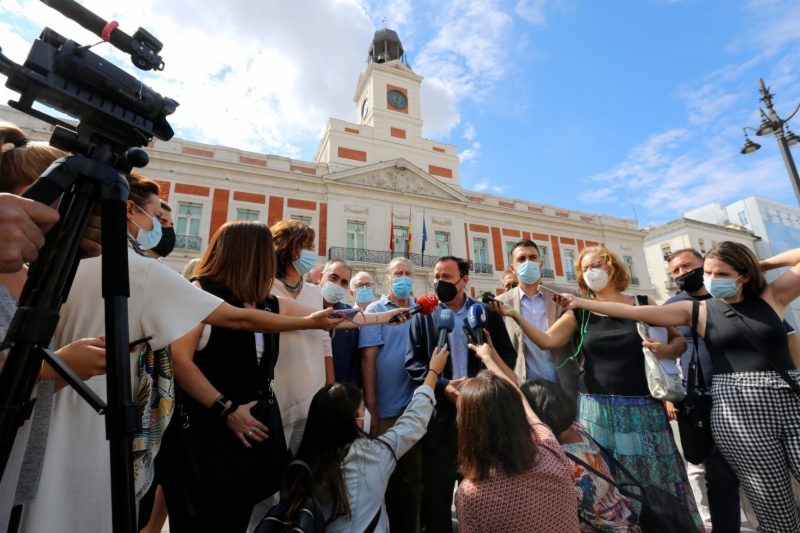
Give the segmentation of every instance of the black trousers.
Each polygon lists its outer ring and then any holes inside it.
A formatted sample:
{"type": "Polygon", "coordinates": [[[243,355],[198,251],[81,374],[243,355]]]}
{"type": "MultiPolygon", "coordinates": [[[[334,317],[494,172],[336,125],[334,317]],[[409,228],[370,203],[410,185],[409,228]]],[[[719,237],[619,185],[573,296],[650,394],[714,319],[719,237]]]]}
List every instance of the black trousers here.
{"type": "Polygon", "coordinates": [[[739,533],[741,525],[739,490],[739,481],[733,469],[724,458],[719,450],[715,448],[713,452],[704,464],[706,471],[705,476],[709,508],[714,533],[739,533]]]}
{"type": "Polygon", "coordinates": [[[458,437],[456,426],[454,425],[445,431],[438,443],[429,447],[423,447],[422,455],[423,473],[423,490],[420,522],[426,533],[452,533],[452,508],[455,483],[463,479],[457,471],[458,437]]]}

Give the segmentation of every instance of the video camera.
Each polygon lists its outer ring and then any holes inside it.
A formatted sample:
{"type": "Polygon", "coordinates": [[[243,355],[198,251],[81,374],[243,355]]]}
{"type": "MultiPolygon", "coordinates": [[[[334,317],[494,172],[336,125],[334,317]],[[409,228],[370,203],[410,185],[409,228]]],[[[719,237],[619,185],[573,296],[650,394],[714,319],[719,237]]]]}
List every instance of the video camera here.
{"type": "MultiPolygon", "coordinates": [[[[83,46],[58,34],[49,28],[45,28],[39,38],[35,40],[24,64],[18,65],[0,53],[0,72],[8,77],[6,87],[21,94],[18,102],[8,101],[11,107],[56,126],[50,143],[57,148],[77,154],[89,155],[95,145],[108,145],[113,152],[124,154],[130,147],[144,147],[155,137],[166,142],[175,135],[166,118],[177,110],[178,102],[161,95],[140,81],[91,51],[88,45],[83,46]],[[35,101],[78,119],[78,128],[33,108],[35,101]]],[[[99,36],[130,56],[133,64],[141,70],[163,70],[165,64],[159,55],[163,45],[142,27],[131,37],[72,0],[41,0],[46,4],[99,36]]],[[[125,173],[132,166],[141,166],[124,158],[112,165],[125,173]]]]}

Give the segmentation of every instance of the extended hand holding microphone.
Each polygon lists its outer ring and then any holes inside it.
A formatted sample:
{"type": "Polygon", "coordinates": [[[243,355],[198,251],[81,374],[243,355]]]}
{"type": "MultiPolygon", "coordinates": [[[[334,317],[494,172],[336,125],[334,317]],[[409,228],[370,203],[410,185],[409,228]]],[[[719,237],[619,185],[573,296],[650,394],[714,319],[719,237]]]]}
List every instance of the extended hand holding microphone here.
{"type": "Polygon", "coordinates": [[[389,323],[395,323],[399,321],[400,317],[408,318],[416,314],[428,315],[434,311],[438,306],[439,302],[438,298],[432,294],[426,294],[419,297],[416,301],[416,305],[407,311],[398,314],[392,317],[389,321],[389,323]]]}
{"type": "Polygon", "coordinates": [[[488,311],[487,306],[481,303],[473,303],[468,310],[468,320],[470,328],[475,332],[477,344],[479,346],[485,343],[485,338],[484,329],[488,327],[488,311]]]}
{"type": "Polygon", "coordinates": [[[449,309],[445,309],[440,312],[436,321],[436,326],[439,332],[439,337],[437,346],[440,352],[447,341],[447,335],[452,332],[455,326],[455,314],[449,309]]]}

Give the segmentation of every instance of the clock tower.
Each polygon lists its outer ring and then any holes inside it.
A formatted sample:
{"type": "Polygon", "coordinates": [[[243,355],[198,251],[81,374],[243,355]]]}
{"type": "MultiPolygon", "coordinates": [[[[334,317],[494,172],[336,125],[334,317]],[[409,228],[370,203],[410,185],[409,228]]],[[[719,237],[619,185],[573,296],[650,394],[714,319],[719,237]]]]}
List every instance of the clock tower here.
{"type": "Polygon", "coordinates": [[[420,90],[423,77],[413,72],[407,60],[403,46],[396,32],[387,28],[376,31],[367,53],[367,67],[360,73],[354,97],[355,107],[355,123],[330,119],[314,162],[328,163],[334,172],[340,170],[403,158],[438,179],[451,185],[459,186],[457,147],[428,140],[422,137],[422,120],[420,90]]]}

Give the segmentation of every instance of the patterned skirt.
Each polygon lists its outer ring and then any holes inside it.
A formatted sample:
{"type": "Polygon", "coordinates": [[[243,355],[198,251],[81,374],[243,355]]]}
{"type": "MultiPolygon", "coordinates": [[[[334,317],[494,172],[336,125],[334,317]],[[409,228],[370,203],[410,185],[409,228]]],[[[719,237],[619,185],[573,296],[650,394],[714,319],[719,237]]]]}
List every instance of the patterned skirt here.
{"type": "MultiPolygon", "coordinates": [[[[578,421],[596,441],[614,453],[616,457],[642,485],[654,485],[668,491],[680,499],[693,518],[698,527],[703,526],[688,478],[684,462],[676,446],[662,402],[651,397],[610,396],[581,394],[578,421]]],[[[631,500],[634,511],[638,514],[641,505],[631,500]]],[[[627,482],[618,471],[617,481],[627,482]]]]}

